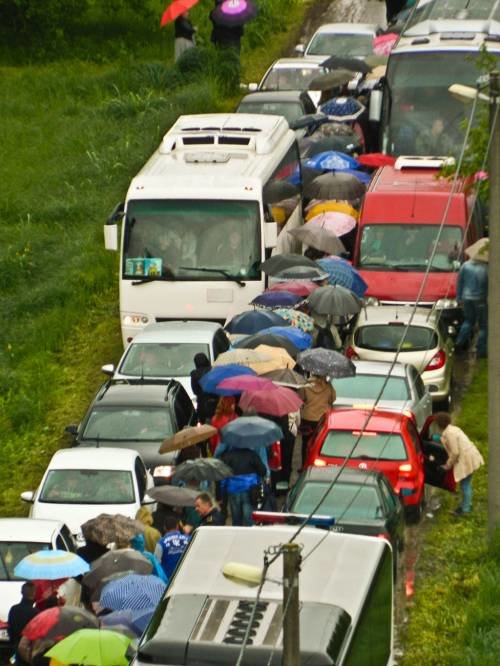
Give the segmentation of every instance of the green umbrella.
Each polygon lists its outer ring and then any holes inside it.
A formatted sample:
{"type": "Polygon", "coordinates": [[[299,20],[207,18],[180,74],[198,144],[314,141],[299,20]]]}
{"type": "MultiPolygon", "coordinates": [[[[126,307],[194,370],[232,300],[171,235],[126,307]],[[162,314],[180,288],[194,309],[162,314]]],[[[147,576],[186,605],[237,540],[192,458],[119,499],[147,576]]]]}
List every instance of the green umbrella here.
{"type": "Polygon", "coordinates": [[[45,656],[53,658],[63,664],[74,664],[88,666],[128,666],[129,660],[125,654],[131,642],[129,637],[111,630],[101,629],[79,629],[62,640],[45,653],[45,656]]]}

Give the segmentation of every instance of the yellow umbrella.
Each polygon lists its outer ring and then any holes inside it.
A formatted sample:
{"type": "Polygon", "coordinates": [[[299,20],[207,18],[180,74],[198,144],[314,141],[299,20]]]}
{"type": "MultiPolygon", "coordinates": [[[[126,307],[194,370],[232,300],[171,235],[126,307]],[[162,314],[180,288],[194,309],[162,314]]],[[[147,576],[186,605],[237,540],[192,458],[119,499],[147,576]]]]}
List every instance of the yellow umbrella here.
{"type": "Polygon", "coordinates": [[[358,219],[359,215],[358,211],[346,202],[334,200],[317,201],[313,206],[308,209],[306,215],[306,221],[308,221],[319,214],[332,211],[345,213],[357,219],[358,219]]]}
{"type": "Polygon", "coordinates": [[[249,366],[259,375],[275,370],[284,369],[293,369],[296,363],[286,350],[278,347],[274,347],[267,345],[259,345],[255,350],[268,358],[268,360],[259,362],[254,362],[249,366]]]}
{"type": "Polygon", "coordinates": [[[267,354],[263,354],[254,349],[238,348],[229,350],[220,354],[217,358],[213,365],[213,367],[231,364],[237,364],[252,367],[252,364],[264,362],[270,360],[270,356],[267,354]]]}

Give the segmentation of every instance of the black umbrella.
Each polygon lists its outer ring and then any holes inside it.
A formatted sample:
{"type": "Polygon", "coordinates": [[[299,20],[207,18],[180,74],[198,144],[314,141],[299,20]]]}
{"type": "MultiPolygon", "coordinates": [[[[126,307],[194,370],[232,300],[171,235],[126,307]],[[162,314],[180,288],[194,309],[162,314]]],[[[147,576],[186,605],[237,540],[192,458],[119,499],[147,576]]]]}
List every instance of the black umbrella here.
{"type": "Polygon", "coordinates": [[[300,266],[318,269],[318,265],[312,260],[302,255],[294,254],[277,254],[264,261],[259,268],[265,273],[272,276],[286,269],[300,266]]]}
{"type": "Polygon", "coordinates": [[[148,495],[159,502],[171,506],[185,507],[186,506],[194,506],[195,500],[199,493],[199,491],[184,487],[169,485],[163,485],[161,486],[157,486],[148,490],[148,495]]]}
{"type": "Polygon", "coordinates": [[[274,204],[297,195],[299,192],[296,186],[285,180],[274,180],[264,187],[264,199],[267,203],[274,204]]]}
{"type": "Polygon", "coordinates": [[[230,467],[221,461],[215,458],[199,458],[194,460],[188,460],[176,467],[173,477],[174,481],[195,481],[199,482],[204,481],[215,482],[234,475],[230,467]]]}
{"type": "Polygon", "coordinates": [[[311,293],[307,300],[311,309],[318,314],[328,315],[329,314],[341,316],[352,314],[357,314],[361,309],[364,302],[350,290],[337,284],[320,287],[311,293]]]}
{"type": "Polygon", "coordinates": [[[249,0],[225,0],[217,5],[212,11],[210,15],[213,20],[213,22],[221,26],[230,27],[235,27],[242,26],[257,16],[258,12],[258,8],[249,0]]]}
{"type": "Polygon", "coordinates": [[[349,174],[339,173],[327,173],[319,176],[304,187],[304,193],[307,197],[311,198],[327,200],[335,199],[340,200],[351,200],[360,198],[366,193],[366,186],[355,177],[349,174]]]}
{"type": "Polygon", "coordinates": [[[284,349],[295,359],[299,351],[291,341],[286,337],[270,333],[258,333],[239,340],[234,346],[238,348],[254,349],[261,344],[284,349]]]}
{"type": "Polygon", "coordinates": [[[353,377],[356,373],[356,368],[350,359],[336,351],[322,348],[316,348],[301,352],[297,359],[298,364],[306,371],[318,376],[328,376],[334,378],[353,377]]]}
{"type": "Polygon", "coordinates": [[[341,86],[349,82],[353,77],[353,73],[345,69],[337,69],[318,76],[311,80],[308,86],[308,90],[329,90],[329,89],[341,86]]]}
{"type": "Polygon", "coordinates": [[[356,58],[340,57],[334,55],[329,57],[321,63],[323,67],[333,70],[343,69],[355,72],[360,72],[365,74],[370,72],[372,68],[365,61],[356,58]]]}
{"type": "Polygon", "coordinates": [[[284,269],[273,275],[278,280],[287,281],[302,280],[321,281],[328,278],[328,273],[326,272],[318,266],[313,267],[311,266],[297,266],[284,269]]]}
{"type": "MultiPolygon", "coordinates": [[[[320,135],[304,138],[299,143],[300,154],[302,158],[308,158],[320,153],[334,150],[350,154],[361,151],[358,135],[354,132],[350,132],[346,134],[336,134],[329,136],[320,135]]],[[[302,166],[304,186],[318,175],[318,171],[302,166]],[[304,172],[307,168],[312,178],[304,179],[304,172]]]]}

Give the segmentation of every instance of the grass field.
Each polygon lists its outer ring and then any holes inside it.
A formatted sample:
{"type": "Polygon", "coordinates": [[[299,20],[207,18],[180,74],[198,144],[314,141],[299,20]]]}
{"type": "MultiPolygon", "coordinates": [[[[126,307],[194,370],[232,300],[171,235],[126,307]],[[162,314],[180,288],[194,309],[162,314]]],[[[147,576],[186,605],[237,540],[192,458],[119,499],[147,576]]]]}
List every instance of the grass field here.
{"type": "MultiPolygon", "coordinates": [[[[116,361],[121,352],[118,317],[117,255],[103,250],[102,224],[116,203],[124,198],[130,180],[157,146],[163,134],[180,114],[232,109],[240,91],[228,88],[224,62],[211,59],[196,73],[180,73],[167,58],[173,51],[171,27],[161,36],[155,21],[150,40],[141,21],[128,36],[119,22],[107,41],[95,41],[107,35],[92,35],[90,23],[75,42],[74,54],[88,53],[87,59],[53,57],[51,62],[15,66],[12,52],[0,67],[2,94],[0,100],[2,159],[0,163],[2,243],[0,247],[0,306],[3,324],[0,333],[0,447],[3,455],[0,470],[0,515],[18,515],[26,511],[18,497],[21,490],[35,487],[53,451],[63,444],[62,434],[65,424],[78,422],[103,377],[99,370],[102,363],[116,361]]],[[[242,50],[242,78],[254,78],[292,43],[310,3],[293,0],[263,0],[259,19],[248,27],[242,50]],[[269,23],[279,26],[270,39],[269,23]]],[[[201,42],[208,41],[209,25],[205,15],[212,4],[203,0],[192,16],[200,27],[201,42]]],[[[19,50],[19,59],[26,59],[26,52],[19,50]]]]}

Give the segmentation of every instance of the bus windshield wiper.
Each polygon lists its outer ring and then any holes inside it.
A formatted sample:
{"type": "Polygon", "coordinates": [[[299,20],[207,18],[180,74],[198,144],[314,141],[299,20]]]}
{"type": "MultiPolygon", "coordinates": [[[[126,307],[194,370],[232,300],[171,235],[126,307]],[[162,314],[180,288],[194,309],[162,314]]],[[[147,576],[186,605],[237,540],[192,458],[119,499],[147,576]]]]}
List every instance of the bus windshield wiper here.
{"type": "Polygon", "coordinates": [[[211,272],[218,273],[222,275],[228,279],[237,283],[241,287],[245,287],[246,283],[237,276],[233,275],[226,270],[221,268],[196,267],[188,267],[180,266],[179,269],[186,270],[190,270],[202,272],[211,272]]]}
{"type": "Polygon", "coordinates": [[[173,274],[168,276],[145,276],[137,280],[132,281],[132,286],[136,286],[155,281],[171,281],[175,280],[175,276],[173,274]]]}

